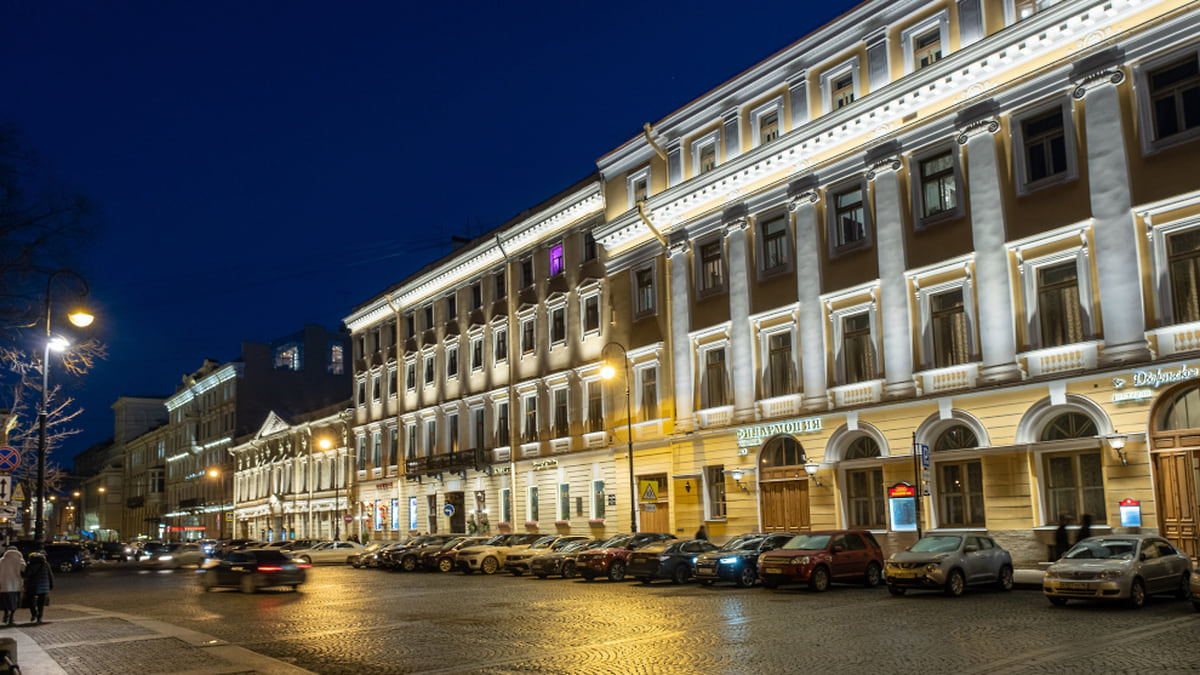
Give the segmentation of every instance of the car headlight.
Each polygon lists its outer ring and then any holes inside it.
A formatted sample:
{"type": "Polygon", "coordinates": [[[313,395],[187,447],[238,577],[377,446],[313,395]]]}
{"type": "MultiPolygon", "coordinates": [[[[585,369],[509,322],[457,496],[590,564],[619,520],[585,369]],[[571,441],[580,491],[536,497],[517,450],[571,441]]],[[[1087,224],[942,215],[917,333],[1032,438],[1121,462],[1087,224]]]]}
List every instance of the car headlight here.
{"type": "Polygon", "coordinates": [[[162,555],[158,557],[158,560],[164,561],[168,561],[172,559],[174,557],[171,555],[162,555]]]}
{"type": "Polygon", "coordinates": [[[719,564],[733,564],[739,561],[737,557],[725,557],[719,559],[719,564]]]}
{"type": "Polygon", "coordinates": [[[1125,570],[1119,569],[1107,569],[1102,571],[1099,575],[1100,579],[1108,580],[1121,578],[1125,574],[1125,570]]]}
{"type": "Polygon", "coordinates": [[[796,565],[806,565],[810,563],[810,556],[796,556],[791,559],[791,564],[796,565]]]}
{"type": "Polygon", "coordinates": [[[662,561],[666,561],[670,559],[670,555],[660,555],[659,557],[658,555],[658,560],[662,561]]]}
{"type": "Polygon", "coordinates": [[[924,567],[927,572],[932,572],[937,571],[940,567],[940,562],[931,562],[924,567]]]}

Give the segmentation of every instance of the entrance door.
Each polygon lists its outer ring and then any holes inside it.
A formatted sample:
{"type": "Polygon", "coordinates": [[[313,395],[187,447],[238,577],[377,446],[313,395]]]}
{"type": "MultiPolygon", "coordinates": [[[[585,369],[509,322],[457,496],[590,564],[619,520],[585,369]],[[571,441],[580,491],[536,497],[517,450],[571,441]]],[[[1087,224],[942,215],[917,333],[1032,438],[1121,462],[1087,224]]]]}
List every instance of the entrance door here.
{"type": "Polygon", "coordinates": [[[811,530],[811,522],[808,505],[808,480],[764,480],[759,485],[761,504],[762,528],[763,532],[799,532],[811,530]]]}
{"type": "Polygon", "coordinates": [[[1159,514],[1161,534],[1170,541],[1181,551],[1194,558],[1200,556],[1200,530],[1197,523],[1197,486],[1200,481],[1200,451],[1193,450],[1185,452],[1161,452],[1153,454],[1156,489],[1156,497],[1159,514]]]}
{"type": "Polygon", "coordinates": [[[449,518],[449,531],[452,533],[466,533],[466,520],[465,497],[463,492],[447,492],[445,495],[445,501],[454,508],[453,514],[449,518]]]}
{"type": "Polygon", "coordinates": [[[667,480],[665,475],[639,477],[638,483],[639,491],[638,499],[639,509],[640,532],[655,532],[670,533],[669,506],[667,490],[667,480]],[[648,489],[651,494],[646,493],[648,489]]]}

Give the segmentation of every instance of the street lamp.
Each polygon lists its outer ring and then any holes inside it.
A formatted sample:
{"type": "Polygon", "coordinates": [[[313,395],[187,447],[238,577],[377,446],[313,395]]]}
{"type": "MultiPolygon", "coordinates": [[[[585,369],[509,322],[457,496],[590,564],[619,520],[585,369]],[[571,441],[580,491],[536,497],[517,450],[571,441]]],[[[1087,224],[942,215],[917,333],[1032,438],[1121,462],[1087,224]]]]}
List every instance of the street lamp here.
{"type": "MultiPolygon", "coordinates": [[[[621,349],[624,363],[625,381],[625,396],[627,419],[628,452],[627,453],[630,490],[630,521],[632,534],[637,532],[637,506],[638,500],[634,470],[633,455],[633,445],[629,362],[627,350],[619,342],[611,341],[600,350],[602,355],[611,345],[621,349]]],[[[605,363],[600,372],[602,379],[612,380],[616,373],[615,369],[611,364],[605,363]]]]}
{"type": "MultiPolygon", "coordinates": [[[[223,521],[224,515],[223,511],[224,503],[224,491],[222,482],[221,489],[221,493],[219,497],[218,508],[216,511],[216,517],[218,521],[218,539],[223,539],[223,521]]],[[[206,473],[207,477],[215,480],[220,478],[221,473],[219,469],[215,467],[210,467],[206,473]]],[[[211,536],[206,530],[204,537],[211,536]]]]}
{"type": "MultiPolygon", "coordinates": [[[[45,320],[45,338],[42,368],[42,399],[38,415],[39,423],[37,480],[35,526],[34,540],[40,544],[44,542],[44,532],[45,526],[43,509],[44,505],[46,448],[47,443],[46,430],[49,392],[49,360],[51,348],[60,351],[68,346],[64,339],[54,337],[51,333],[51,291],[54,280],[61,275],[73,276],[82,286],[80,297],[85,297],[89,291],[88,285],[82,276],[70,270],[62,269],[50,274],[47,280],[44,308],[45,320]]],[[[89,326],[94,321],[94,316],[82,310],[77,310],[67,315],[72,324],[79,327],[89,326]]]]}
{"type": "MultiPolygon", "coordinates": [[[[340,532],[340,501],[338,477],[340,462],[336,452],[333,473],[333,481],[335,490],[334,525],[333,538],[335,541],[339,540],[340,532]]],[[[332,442],[327,438],[322,438],[317,444],[324,450],[329,450],[332,446],[332,442]]]]}

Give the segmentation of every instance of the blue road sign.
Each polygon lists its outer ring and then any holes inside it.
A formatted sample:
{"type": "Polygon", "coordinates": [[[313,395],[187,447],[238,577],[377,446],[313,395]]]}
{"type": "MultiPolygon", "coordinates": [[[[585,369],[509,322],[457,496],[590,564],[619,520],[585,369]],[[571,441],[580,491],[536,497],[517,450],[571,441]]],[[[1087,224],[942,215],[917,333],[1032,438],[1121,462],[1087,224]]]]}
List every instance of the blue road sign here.
{"type": "Polygon", "coordinates": [[[448,517],[452,516],[455,512],[455,508],[452,504],[446,503],[443,509],[444,514],[448,517]]]}
{"type": "Polygon", "coordinates": [[[14,471],[20,464],[20,454],[16,449],[10,446],[0,446],[0,471],[14,471]]]}

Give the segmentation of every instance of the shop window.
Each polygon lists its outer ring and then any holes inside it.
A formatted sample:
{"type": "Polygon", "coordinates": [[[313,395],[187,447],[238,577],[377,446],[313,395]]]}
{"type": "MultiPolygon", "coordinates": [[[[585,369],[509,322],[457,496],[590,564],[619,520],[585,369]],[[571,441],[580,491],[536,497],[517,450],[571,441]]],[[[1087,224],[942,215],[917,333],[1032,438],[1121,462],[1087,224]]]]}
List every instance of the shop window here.
{"type": "Polygon", "coordinates": [[[1166,237],[1173,319],[1175,323],[1187,323],[1200,321],[1200,227],[1181,231],[1166,237]]]}
{"type": "Polygon", "coordinates": [[[501,488],[500,493],[500,512],[501,522],[512,523],[512,511],[511,488],[501,488]]]}
{"type": "Polygon", "coordinates": [[[706,504],[706,520],[722,520],[726,518],[726,498],[724,470],[723,465],[704,466],[704,473],[706,504]]]}
{"type": "Polygon", "coordinates": [[[569,483],[560,483],[558,487],[557,520],[562,521],[570,520],[570,504],[569,483]]]}
{"type": "Polygon", "coordinates": [[[436,534],[438,531],[438,495],[427,495],[427,518],[429,527],[428,534],[436,534]]]}
{"type": "Polygon", "coordinates": [[[842,337],[845,375],[844,384],[851,384],[875,379],[876,372],[873,340],[869,313],[865,312],[844,317],[842,337]]]}
{"type": "Polygon", "coordinates": [[[537,486],[531,486],[527,488],[527,521],[536,522],[539,520],[539,499],[537,486]]]}
{"type": "Polygon", "coordinates": [[[970,358],[970,341],[962,287],[945,292],[931,295],[929,299],[930,307],[934,363],[935,367],[942,368],[967,363],[970,358]]]}
{"type": "Polygon", "coordinates": [[[1044,457],[1046,510],[1045,516],[1048,521],[1061,522],[1063,518],[1079,523],[1084,514],[1090,515],[1095,522],[1105,522],[1106,516],[1101,455],[1099,451],[1072,453],[1049,454],[1044,457]]]}
{"type": "Polygon", "coordinates": [[[937,462],[937,481],[939,514],[939,525],[943,527],[982,527],[986,525],[984,508],[982,468],[979,460],[960,462],[937,462]]]}
{"type": "Polygon", "coordinates": [[[1039,268],[1037,272],[1038,288],[1038,310],[1040,329],[1041,347],[1045,348],[1081,342],[1084,338],[1078,281],[1078,270],[1075,260],[1039,268]]]}
{"type": "Polygon", "coordinates": [[[881,467],[862,470],[850,470],[846,471],[847,513],[849,524],[851,528],[881,530],[886,528],[886,506],[883,483],[883,475],[881,467]]]}

